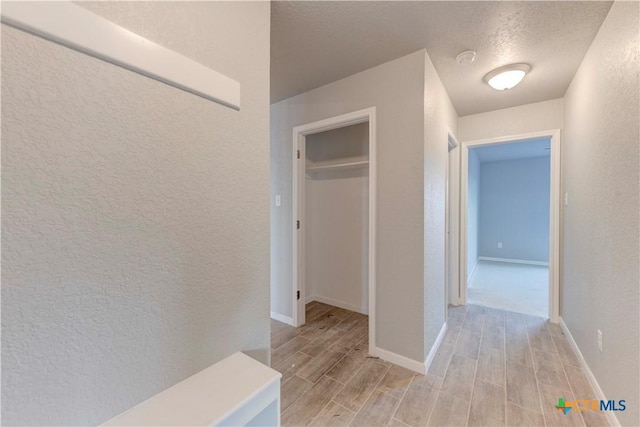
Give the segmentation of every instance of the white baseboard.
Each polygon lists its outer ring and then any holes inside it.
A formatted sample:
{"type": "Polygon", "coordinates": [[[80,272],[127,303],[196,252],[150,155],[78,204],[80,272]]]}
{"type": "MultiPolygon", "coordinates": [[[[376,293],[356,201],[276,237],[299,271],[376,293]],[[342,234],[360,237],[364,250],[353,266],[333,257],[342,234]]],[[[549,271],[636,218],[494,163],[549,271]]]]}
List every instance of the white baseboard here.
{"type": "MultiPolygon", "coordinates": [[[[528,260],[513,259],[507,258],[503,258],[489,257],[479,256],[479,260],[499,262],[509,263],[524,264],[540,266],[549,266],[549,262],[544,262],[528,260]]],[[[475,267],[474,270],[475,273],[475,267]]]]}
{"type": "Polygon", "coordinates": [[[287,324],[293,326],[295,326],[292,318],[280,314],[272,311],[270,314],[271,319],[273,319],[287,324]]]}
{"type": "MultiPolygon", "coordinates": [[[[598,383],[593,373],[589,367],[577,344],[573,338],[570,331],[567,326],[562,317],[559,318],[559,323],[573,350],[590,385],[596,394],[598,399],[603,400],[608,400],[598,383]]],[[[621,425],[614,413],[611,411],[605,411],[604,413],[610,425],[614,427],[618,427],[621,425]]],[[[575,398],[579,398],[577,395],[575,398]]]]}
{"type": "Polygon", "coordinates": [[[470,284],[476,272],[477,268],[480,258],[477,258],[472,268],[467,280],[467,286],[470,284]]]}
{"type": "Polygon", "coordinates": [[[424,369],[425,373],[427,372],[436,355],[440,345],[445,335],[447,328],[447,323],[445,322],[442,326],[440,331],[424,363],[424,369]]]}
{"type": "Polygon", "coordinates": [[[377,347],[375,347],[372,352],[370,352],[372,356],[376,356],[384,360],[421,374],[425,375],[425,364],[419,361],[414,360],[390,351],[377,347]]]}
{"type": "Polygon", "coordinates": [[[315,295],[313,295],[306,298],[306,302],[307,304],[313,301],[317,301],[323,303],[348,310],[363,314],[368,315],[368,305],[363,307],[341,301],[326,297],[315,295]]]}

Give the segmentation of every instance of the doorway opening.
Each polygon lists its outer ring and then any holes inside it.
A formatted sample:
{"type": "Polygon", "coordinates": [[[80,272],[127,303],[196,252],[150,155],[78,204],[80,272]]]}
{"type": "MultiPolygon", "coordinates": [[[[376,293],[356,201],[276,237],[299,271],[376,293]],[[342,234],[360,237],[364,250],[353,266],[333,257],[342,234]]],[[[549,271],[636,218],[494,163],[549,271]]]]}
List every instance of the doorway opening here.
{"type": "Polygon", "coordinates": [[[554,322],[558,322],[559,310],[559,167],[559,130],[516,136],[491,140],[473,141],[462,144],[461,185],[461,224],[460,303],[475,304],[549,318],[554,322]]]}
{"type": "Polygon", "coordinates": [[[294,164],[293,287],[294,299],[293,316],[294,326],[303,326],[306,321],[306,305],[316,302],[368,315],[369,349],[375,349],[375,196],[376,192],[375,145],[375,107],[296,127],[293,131],[294,149],[294,164]]]}

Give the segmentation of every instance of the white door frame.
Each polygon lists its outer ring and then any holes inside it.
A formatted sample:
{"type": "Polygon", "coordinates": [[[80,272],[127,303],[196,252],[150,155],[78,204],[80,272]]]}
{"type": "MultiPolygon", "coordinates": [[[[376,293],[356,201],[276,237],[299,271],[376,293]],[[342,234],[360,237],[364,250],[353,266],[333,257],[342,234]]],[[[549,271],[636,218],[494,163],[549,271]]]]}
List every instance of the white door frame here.
{"type": "Polygon", "coordinates": [[[460,175],[460,143],[451,129],[448,129],[448,153],[446,179],[445,206],[445,262],[446,270],[445,303],[445,314],[449,304],[459,305],[459,262],[460,258],[459,251],[460,232],[459,225],[459,219],[460,189],[459,179],[460,175]]]}
{"type": "Polygon", "coordinates": [[[376,268],[376,106],[303,125],[293,128],[293,240],[293,286],[292,290],[293,300],[293,322],[296,327],[305,324],[305,302],[306,298],[305,279],[305,240],[304,226],[297,227],[299,220],[304,225],[305,215],[304,209],[305,205],[304,183],[305,179],[305,140],[308,135],[361,123],[369,122],[369,171],[368,212],[369,216],[368,225],[368,304],[369,326],[369,349],[374,350],[375,346],[376,268]],[[295,297],[300,290],[300,299],[295,297]]]}
{"type": "Polygon", "coordinates": [[[561,182],[560,178],[561,170],[561,134],[559,129],[551,130],[493,138],[461,142],[461,186],[460,227],[461,231],[460,248],[460,286],[461,304],[466,304],[467,284],[467,216],[468,177],[468,152],[469,148],[512,142],[517,142],[550,137],[550,216],[549,243],[550,247],[549,260],[549,319],[556,324],[559,320],[560,263],[560,206],[561,182]]]}

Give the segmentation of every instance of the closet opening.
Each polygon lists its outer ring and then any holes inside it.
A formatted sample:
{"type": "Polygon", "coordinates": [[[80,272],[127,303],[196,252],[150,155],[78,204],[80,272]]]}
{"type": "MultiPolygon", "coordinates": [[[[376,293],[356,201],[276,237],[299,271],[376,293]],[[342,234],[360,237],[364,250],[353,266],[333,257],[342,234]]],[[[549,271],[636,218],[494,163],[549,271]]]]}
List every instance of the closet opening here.
{"type": "Polygon", "coordinates": [[[375,349],[375,111],[374,107],[294,128],[294,156],[293,293],[293,319],[296,327],[306,324],[306,316],[315,305],[328,305],[368,316],[368,324],[369,350],[375,349]]]}

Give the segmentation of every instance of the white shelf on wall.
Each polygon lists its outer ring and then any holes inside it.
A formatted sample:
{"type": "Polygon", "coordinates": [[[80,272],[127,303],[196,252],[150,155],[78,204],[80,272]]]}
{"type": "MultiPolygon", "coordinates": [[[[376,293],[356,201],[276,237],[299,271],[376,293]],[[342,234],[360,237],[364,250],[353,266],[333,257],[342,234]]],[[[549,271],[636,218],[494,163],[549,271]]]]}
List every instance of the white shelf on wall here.
{"type": "Polygon", "coordinates": [[[132,32],[80,6],[69,1],[27,2],[2,2],[1,21],[5,24],[110,63],[237,110],[240,110],[240,83],[210,68],[132,32]]]}
{"type": "Polygon", "coordinates": [[[305,171],[307,175],[311,175],[315,173],[327,171],[332,171],[345,170],[365,168],[369,166],[369,160],[363,160],[361,161],[355,161],[351,162],[337,163],[318,165],[307,167],[305,171]]]}

